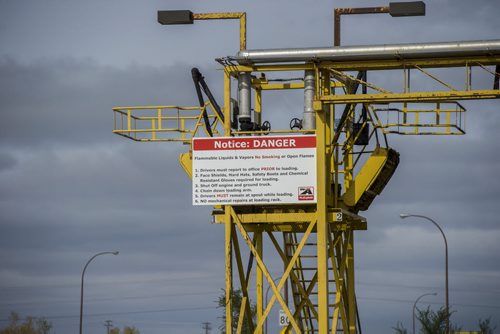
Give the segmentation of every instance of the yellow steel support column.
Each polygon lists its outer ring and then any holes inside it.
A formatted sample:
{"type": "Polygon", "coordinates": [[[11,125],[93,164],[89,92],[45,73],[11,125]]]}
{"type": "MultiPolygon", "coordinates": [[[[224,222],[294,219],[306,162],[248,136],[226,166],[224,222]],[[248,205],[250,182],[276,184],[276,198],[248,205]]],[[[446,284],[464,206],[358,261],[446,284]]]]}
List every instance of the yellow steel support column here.
{"type": "MultiPolygon", "coordinates": [[[[327,114],[327,105],[320,104],[321,108],[316,111],[317,159],[317,258],[318,280],[318,333],[323,334],[328,334],[329,315],[328,302],[329,297],[328,280],[328,251],[327,247],[328,243],[327,236],[328,231],[327,214],[327,186],[329,185],[327,172],[326,151],[326,144],[327,132],[326,122],[328,121],[327,114]]],[[[327,77],[323,71],[319,92],[323,93],[325,85],[329,86],[329,82],[325,82],[327,77]]]]}
{"type": "Polygon", "coordinates": [[[292,269],[292,265],[299,255],[304,244],[316,224],[316,221],[312,222],[304,234],[304,236],[289,266],[277,286],[276,286],[270,273],[263,261],[259,255],[248,234],[244,228],[234,210],[230,207],[231,216],[241,235],[247,244],[251,252],[254,256],[257,264],[261,269],[263,274],[271,288],[274,295],[272,297],[264,312],[262,319],[257,324],[256,328],[260,328],[264,325],[264,320],[268,315],[274,302],[277,300],[283,309],[285,313],[289,318],[291,324],[297,333],[301,333],[300,329],[297,324],[290,310],[287,306],[281,295],[280,291],[283,287],[286,279],[292,269]]]}
{"type": "Polygon", "coordinates": [[[348,301],[348,306],[349,314],[348,318],[349,326],[349,334],[357,334],[356,325],[356,314],[357,312],[355,290],[354,264],[354,234],[352,230],[345,233],[348,235],[347,258],[347,279],[348,301]]]}
{"type": "MultiPolygon", "coordinates": [[[[256,309],[256,318],[258,324],[263,316],[264,305],[263,304],[263,273],[262,269],[258,266],[256,266],[256,309]]],[[[262,231],[255,232],[256,249],[257,253],[263,260],[263,238],[262,231]]],[[[257,327],[255,334],[262,334],[262,327],[257,327]]]]}
{"type": "MultiPolygon", "coordinates": [[[[325,149],[326,165],[326,172],[328,184],[326,188],[326,199],[328,204],[331,205],[333,202],[334,193],[333,195],[331,184],[334,170],[332,155],[333,157],[333,149],[332,140],[334,136],[334,132],[335,128],[334,124],[335,116],[335,105],[331,104],[324,107],[326,113],[325,118],[325,139],[326,145],[325,149]]],[[[330,81],[330,72],[324,71],[324,76],[325,74],[323,90],[323,95],[329,95],[334,93],[335,89],[334,85],[330,81]]],[[[330,233],[328,229],[328,233],[330,233]]]]}
{"type": "MultiPolygon", "coordinates": [[[[354,115],[355,105],[350,105],[346,121],[346,125],[345,127],[346,131],[345,135],[347,139],[345,140],[344,144],[343,149],[345,149],[344,156],[344,186],[346,191],[352,186],[354,186],[353,169],[353,149],[354,141],[352,129],[354,121],[354,115]]],[[[351,93],[351,91],[348,92],[351,93]]]]}
{"type": "Polygon", "coordinates": [[[225,265],[226,269],[225,276],[225,290],[226,322],[226,334],[232,334],[232,302],[231,298],[233,289],[232,284],[232,231],[233,227],[232,224],[231,207],[226,205],[225,210],[225,265]]]}
{"type": "MultiPolygon", "coordinates": [[[[300,312],[302,307],[307,304],[311,309],[315,317],[317,318],[317,313],[310,299],[310,294],[312,290],[313,290],[317,280],[317,272],[315,274],[306,290],[305,290],[300,281],[300,279],[293,270],[290,273],[290,277],[292,282],[296,287],[302,299],[301,304],[295,305],[296,309],[295,308],[294,318],[296,318],[300,312]]],[[[286,255],[282,249],[280,248],[279,244],[270,231],[268,234],[278,253],[282,259],[285,265],[285,273],[286,271],[292,261],[288,261],[286,255]]],[[[298,247],[295,251],[296,254],[298,254],[299,249],[298,247]]],[[[290,325],[287,327],[291,327],[290,325]]]]}
{"type": "MultiPolygon", "coordinates": [[[[225,275],[226,307],[226,334],[232,334],[232,302],[231,297],[233,288],[232,283],[232,237],[233,223],[231,213],[231,206],[225,206],[225,261],[226,271],[225,275]]],[[[224,74],[224,135],[229,137],[231,130],[230,109],[231,101],[230,102],[231,95],[231,85],[230,72],[225,69],[224,74]]]]}
{"type": "Polygon", "coordinates": [[[345,275],[347,248],[347,241],[344,247],[343,236],[346,232],[334,232],[334,240],[331,240],[331,234],[329,235],[330,249],[330,254],[336,289],[335,294],[335,307],[332,319],[332,324],[331,333],[333,334],[337,333],[338,324],[340,318],[343,331],[345,332],[348,327],[346,314],[347,312],[346,302],[347,298],[345,298],[346,294],[346,284],[344,279],[345,275]]]}
{"type": "MultiPolygon", "coordinates": [[[[238,328],[240,328],[240,322],[242,326],[245,316],[247,320],[248,329],[250,333],[254,333],[254,327],[253,320],[250,303],[249,292],[248,294],[249,286],[249,278],[245,273],[243,265],[239,243],[236,232],[236,228],[232,228],[232,242],[234,253],[234,257],[236,261],[240,283],[242,295],[242,300],[246,301],[246,304],[242,301],[241,308],[240,317],[238,321],[238,328]]],[[[242,333],[239,329],[236,333],[242,333]]]]}
{"type": "Polygon", "coordinates": [[[245,295],[243,298],[242,296],[242,300],[239,312],[240,317],[239,317],[237,326],[236,333],[242,333],[243,326],[244,322],[244,311],[248,302],[248,299],[245,295]]]}

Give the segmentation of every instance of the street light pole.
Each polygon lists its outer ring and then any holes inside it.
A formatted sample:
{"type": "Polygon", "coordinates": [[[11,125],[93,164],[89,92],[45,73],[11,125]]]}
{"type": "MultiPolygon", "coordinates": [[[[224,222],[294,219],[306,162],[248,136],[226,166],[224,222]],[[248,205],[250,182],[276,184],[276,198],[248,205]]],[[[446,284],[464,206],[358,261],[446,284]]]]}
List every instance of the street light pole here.
{"type": "Polygon", "coordinates": [[[416,306],[420,299],[424,297],[424,296],[428,296],[431,295],[435,296],[438,294],[436,293],[427,293],[418,297],[415,302],[413,306],[412,316],[413,320],[413,334],[417,333],[416,332],[415,325],[415,312],[416,306]]]}
{"type": "Polygon", "coordinates": [[[107,329],[107,334],[110,334],[110,329],[113,325],[111,320],[106,320],[104,325],[107,329]]]}
{"type": "Polygon", "coordinates": [[[391,2],[389,6],[356,8],[336,8],[334,11],[334,46],[340,46],[340,42],[341,36],[340,32],[341,22],[341,15],[375,14],[386,13],[390,14],[393,17],[420,16],[425,16],[425,3],[422,1],[414,1],[412,2],[391,2]]]}
{"type": "Polygon", "coordinates": [[[236,12],[214,13],[193,13],[189,10],[160,10],[157,15],[158,21],[161,25],[193,24],[195,20],[221,20],[238,19],[240,22],[240,50],[246,50],[246,12],[236,12]]]}
{"type": "Polygon", "coordinates": [[[345,15],[368,14],[389,13],[389,9],[388,5],[383,7],[376,7],[354,8],[336,8],[334,11],[334,46],[340,46],[341,32],[340,34],[341,22],[341,15],[345,15]]]}
{"type": "MultiPolygon", "coordinates": [[[[426,12],[425,7],[425,3],[422,1],[413,1],[409,2],[390,2],[388,6],[374,7],[342,8],[336,8],[334,11],[334,46],[337,47],[341,45],[341,16],[344,15],[372,14],[380,14],[385,13],[389,14],[393,17],[424,16],[426,12]]],[[[358,81],[364,82],[362,86],[362,94],[367,94],[367,70],[359,72],[357,77],[358,81]]],[[[362,121],[366,123],[367,117],[367,106],[363,103],[362,116],[362,121]]],[[[352,105],[347,104],[341,118],[346,117],[348,112],[351,108],[352,105]]],[[[350,93],[355,94],[358,86],[356,84],[350,93]]],[[[336,132],[340,133],[338,128],[336,132]]]]}
{"type": "Polygon", "coordinates": [[[446,328],[445,333],[449,333],[450,325],[449,320],[450,316],[449,307],[449,298],[448,275],[448,246],[446,237],[441,227],[433,220],[427,216],[410,214],[400,214],[400,218],[403,219],[410,217],[413,217],[425,219],[429,221],[435,225],[441,233],[444,240],[445,250],[445,298],[446,320],[446,328]]]}
{"type": "Polygon", "coordinates": [[[79,334],[83,334],[83,305],[84,285],[84,278],[85,272],[88,266],[92,260],[98,256],[107,254],[118,255],[119,253],[118,251],[115,251],[111,252],[101,252],[96,254],[89,259],[85,265],[81,276],[81,285],[80,306],[80,313],[79,334]]]}

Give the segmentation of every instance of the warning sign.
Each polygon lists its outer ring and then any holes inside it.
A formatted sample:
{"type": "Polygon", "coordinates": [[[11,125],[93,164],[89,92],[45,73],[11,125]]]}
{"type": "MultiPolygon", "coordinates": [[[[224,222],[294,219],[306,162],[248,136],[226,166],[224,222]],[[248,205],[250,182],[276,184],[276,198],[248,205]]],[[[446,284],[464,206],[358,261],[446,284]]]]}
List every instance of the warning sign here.
{"type": "Polygon", "coordinates": [[[298,192],[298,199],[301,200],[313,200],[314,198],[314,187],[309,186],[307,187],[299,187],[298,192]]]}
{"type": "Polygon", "coordinates": [[[316,137],[312,135],[295,136],[230,137],[193,139],[193,205],[209,205],[226,204],[239,205],[316,203],[316,137]]]}

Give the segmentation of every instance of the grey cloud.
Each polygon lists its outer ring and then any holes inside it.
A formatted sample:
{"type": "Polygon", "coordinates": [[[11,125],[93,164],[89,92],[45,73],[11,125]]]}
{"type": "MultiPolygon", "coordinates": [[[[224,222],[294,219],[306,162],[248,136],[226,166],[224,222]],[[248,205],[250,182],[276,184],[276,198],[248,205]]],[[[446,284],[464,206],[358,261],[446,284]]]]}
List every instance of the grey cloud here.
{"type": "Polygon", "coordinates": [[[85,142],[94,143],[109,138],[113,120],[111,108],[117,105],[164,105],[169,103],[181,105],[195,105],[196,101],[188,65],[179,64],[175,67],[155,68],[137,65],[124,69],[120,69],[99,65],[91,61],[82,61],[74,59],[61,59],[54,61],[39,61],[26,65],[4,56],[0,61],[0,108],[4,111],[0,134],[3,145],[36,146],[49,143],[70,144],[85,142]]]}
{"type": "Polygon", "coordinates": [[[9,154],[5,152],[0,152],[0,172],[2,172],[7,171],[12,169],[16,166],[18,162],[16,158],[11,154],[9,154]]]}
{"type": "MultiPolygon", "coordinates": [[[[100,258],[91,265],[87,279],[88,314],[172,309],[181,306],[212,305],[224,284],[224,227],[210,224],[210,207],[191,207],[190,181],[178,165],[177,156],[188,148],[181,145],[136,143],[111,135],[113,105],[197,104],[189,69],[198,65],[220,102],[223,76],[213,58],[237,53],[237,22],[204,22],[186,27],[161,27],[154,21],[155,10],[167,7],[190,8],[196,12],[210,12],[220,9],[248,12],[248,48],[320,46],[332,44],[332,7],[351,7],[352,2],[317,2],[313,8],[301,1],[255,2],[217,0],[212,2],[184,1],[145,4],[132,1],[63,4],[58,1],[30,2],[30,9],[2,1],[0,43],[6,46],[0,59],[0,233],[0,320],[13,308],[25,315],[74,316],[66,319],[53,318],[57,332],[76,332],[80,273],[86,260],[97,251],[119,249],[120,256],[100,258]],[[82,16],[67,16],[68,5],[82,16]]],[[[452,271],[452,302],[457,305],[459,319],[471,329],[478,318],[488,316],[491,309],[473,307],[466,304],[497,305],[498,257],[498,177],[498,102],[468,102],[467,135],[459,138],[391,137],[389,143],[401,152],[401,165],[383,193],[365,214],[370,230],[356,232],[356,260],[359,302],[364,331],[387,334],[399,319],[409,325],[411,304],[419,294],[435,288],[442,297],[442,243],[432,226],[403,222],[397,216],[402,211],[427,214],[439,221],[449,236],[452,271]]],[[[388,16],[349,17],[343,20],[342,35],[344,44],[364,44],[497,38],[496,1],[478,1],[473,10],[469,1],[443,1],[428,2],[426,18],[393,19],[388,16]]],[[[115,325],[136,325],[144,333],[174,332],[199,333],[201,320],[219,324],[220,309],[112,315],[115,325]]],[[[264,93],[265,119],[270,119],[274,128],[287,128],[291,117],[301,117],[303,96],[298,92],[283,95],[264,93]]],[[[264,249],[273,277],[278,277],[283,268],[271,247],[264,249]]],[[[90,316],[85,319],[88,330],[101,331],[105,316],[90,316]]],[[[399,76],[369,77],[389,88],[399,76]]],[[[477,83],[490,89],[492,79],[482,75],[477,83]]],[[[442,298],[428,300],[439,308],[442,298]]],[[[358,5],[378,5],[368,0],[358,5]]],[[[463,78],[453,74],[452,79],[458,82],[463,78]]],[[[430,84],[422,79],[415,84],[430,84]]]]}

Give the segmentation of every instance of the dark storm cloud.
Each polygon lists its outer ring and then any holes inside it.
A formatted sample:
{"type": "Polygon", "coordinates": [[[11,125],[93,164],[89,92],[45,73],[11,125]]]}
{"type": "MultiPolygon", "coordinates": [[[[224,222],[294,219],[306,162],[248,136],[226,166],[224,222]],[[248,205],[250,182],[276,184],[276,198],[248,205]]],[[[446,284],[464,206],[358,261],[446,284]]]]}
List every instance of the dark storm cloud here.
{"type": "MultiPolygon", "coordinates": [[[[157,9],[191,9],[195,12],[248,11],[248,48],[321,46],[332,45],[332,7],[351,7],[352,2],[316,2],[314,8],[302,1],[253,2],[216,0],[208,2],[188,1],[140,3],[133,1],[84,2],[30,1],[21,5],[6,1],[0,2],[0,115],[0,319],[7,317],[9,309],[40,316],[77,315],[81,268],[91,255],[102,250],[121,250],[120,256],[98,258],[88,270],[88,312],[96,313],[175,309],[179,304],[186,307],[212,305],[224,283],[224,227],[210,224],[210,207],[191,207],[190,181],[178,165],[177,156],[188,148],[181,145],[135,143],[111,134],[113,123],[111,108],[117,105],[197,105],[190,73],[191,67],[198,66],[221,103],[222,72],[212,58],[235,54],[238,45],[237,22],[201,22],[185,27],[161,27],[154,18],[157,9]]],[[[499,240],[498,149],[500,120],[497,101],[469,102],[466,137],[390,137],[390,142],[401,154],[401,164],[392,180],[367,213],[369,230],[356,232],[356,259],[359,300],[363,327],[371,333],[388,333],[399,319],[409,325],[411,304],[419,294],[433,290],[442,294],[442,241],[434,229],[423,222],[400,220],[397,215],[403,211],[426,214],[438,220],[447,233],[450,249],[452,304],[498,305],[499,240]]],[[[347,44],[373,44],[498,38],[497,1],[441,1],[427,2],[427,17],[397,19],[382,15],[342,18],[342,43],[347,44]]],[[[220,310],[186,312],[167,312],[112,316],[115,325],[137,325],[142,333],[182,332],[199,333],[201,321],[219,322],[220,310]]],[[[303,97],[299,91],[281,96],[268,91],[263,96],[265,119],[271,119],[274,129],[287,128],[291,117],[301,117],[303,97]]],[[[480,316],[488,316],[490,308],[459,308],[459,319],[473,325],[480,316]]],[[[399,90],[400,77],[374,75],[369,78],[383,86],[399,90]]],[[[57,332],[74,332],[77,328],[77,317],[54,321],[57,332]]],[[[88,329],[98,332],[107,317],[86,317],[88,329]]],[[[281,269],[274,251],[265,249],[275,278],[281,269]]],[[[432,90],[438,86],[420,78],[415,83],[432,90]]],[[[378,6],[385,2],[359,1],[356,6],[378,6]]],[[[480,86],[491,89],[491,78],[481,78],[480,86]]],[[[463,77],[436,72],[461,84],[463,77]]],[[[438,308],[442,299],[432,299],[438,308]]]]}
{"type": "Polygon", "coordinates": [[[4,171],[9,170],[16,166],[17,162],[17,159],[12,155],[5,152],[1,152],[0,155],[0,172],[4,171]]]}
{"type": "MultiPolygon", "coordinates": [[[[99,243],[121,248],[123,240],[127,240],[127,250],[131,252],[143,250],[156,251],[168,246],[164,243],[165,237],[174,235],[178,237],[169,242],[168,247],[182,249],[183,243],[190,241],[191,230],[212,228],[204,210],[186,217],[183,213],[191,209],[190,186],[189,180],[177,164],[176,159],[165,159],[165,156],[176,156],[176,150],[167,151],[154,147],[145,147],[133,142],[131,146],[118,145],[112,150],[95,148],[51,151],[43,150],[28,159],[21,160],[19,168],[13,174],[0,176],[3,185],[1,207],[3,250],[22,245],[24,249],[40,251],[52,244],[57,244],[60,249],[73,249],[76,243],[82,248],[99,243]],[[149,175],[162,175],[159,180],[149,175]],[[28,235],[22,231],[32,231],[28,235]]],[[[3,262],[6,267],[15,264],[15,256],[3,262]]]]}
{"type": "MultiPolygon", "coordinates": [[[[220,266],[219,253],[222,249],[219,230],[210,224],[207,210],[200,209],[191,213],[190,181],[178,164],[177,155],[186,149],[181,145],[143,144],[117,139],[112,133],[112,105],[180,104],[195,105],[189,67],[179,64],[175,69],[134,65],[123,69],[100,65],[88,60],[63,59],[26,64],[4,57],[0,63],[2,94],[0,105],[5,122],[1,124],[0,217],[0,244],[2,300],[15,300],[28,302],[17,306],[0,305],[4,317],[13,306],[24,315],[65,315],[69,312],[55,304],[52,311],[31,306],[30,300],[36,299],[49,301],[59,296],[68,298],[68,292],[77,288],[76,279],[86,258],[98,251],[119,249],[122,253],[117,259],[107,259],[108,268],[93,267],[94,274],[106,275],[111,270],[123,281],[134,281],[132,272],[141,272],[143,284],[138,295],[143,296],[152,287],[144,277],[165,276],[165,268],[185,277],[206,276],[205,287],[218,291],[219,287],[212,271],[220,266]],[[42,290],[35,285],[52,280],[55,286],[42,290]],[[194,245],[204,248],[204,256],[200,258],[194,245]],[[17,292],[7,287],[20,285],[17,292]]],[[[131,295],[124,283],[114,288],[95,289],[107,295],[131,295]]],[[[127,307],[134,311],[154,308],[152,303],[122,303],[122,310],[127,307]]],[[[184,280],[183,284],[168,282],[168,287],[178,286],[181,290],[192,284],[194,292],[199,282],[184,280]]]]}
{"type": "MultiPolygon", "coordinates": [[[[2,155],[5,166],[11,168],[0,175],[2,182],[1,197],[2,242],[5,258],[4,269],[20,265],[8,249],[21,246],[28,251],[35,251],[38,255],[24,258],[33,264],[43,262],[46,266],[26,265],[25,275],[34,275],[44,269],[45,274],[56,270],[62,274],[72,259],[63,260],[44,251],[52,245],[64,250],[94,248],[97,243],[122,250],[125,239],[128,252],[167,252],[168,247],[188,253],[184,246],[189,239],[186,231],[210,226],[203,210],[187,218],[181,213],[190,210],[189,180],[178,164],[176,156],[182,151],[179,147],[154,144],[150,145],[116,140],[113,136],[111,107],[117,104],[126,105],[166,104],[167,99],[175,103],[192,105],[191,85],[189,71],[172,73],[169,68],[159,69],[143,66],[132,66],[126,69],[119,69],[103,66],[87,61],[65,60],[54,62],[41,61],[30,65],[23,65],[11,59],[4,59],[1,65],[3,90],[1,103],[7,122],[2,122],[2,155]],[[173,235],[179,236],[167,244],[163,240],[173,235]]],[[[202,244],[202,240],[192,240],[193,243],[202,244]]]]}
{"type": "Polygon", "coordinates": [[[180,64],[174,67],[158,68],[137,65],[124,69],[120,69],[99,65],[90,60],[62,59],[55,61],[36,61],[30,64],[22,64],[8,57],[1,57],[0,62],[0,106],[3,117],[0,130],[2,145],[11,145],[30,146],[51,143],[65,144],[86,143],[96,143],[109,136],[113,120],[111,108],[117,104],[126,105],[161,105],[167,102],[192,105],[195,100],[188,66],[180,64]],[[185,71],[177,70],[186,67],[185,71]]]}

